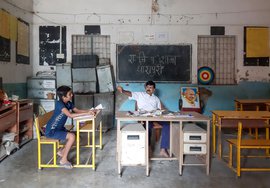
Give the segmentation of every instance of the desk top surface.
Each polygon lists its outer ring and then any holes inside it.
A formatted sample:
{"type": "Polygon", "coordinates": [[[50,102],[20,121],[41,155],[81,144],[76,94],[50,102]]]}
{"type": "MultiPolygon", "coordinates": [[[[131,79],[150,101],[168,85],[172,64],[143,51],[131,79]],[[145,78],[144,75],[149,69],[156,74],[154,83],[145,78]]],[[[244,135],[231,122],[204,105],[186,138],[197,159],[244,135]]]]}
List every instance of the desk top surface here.
{"type": "Polygon", "coordinates": [[[72,118],[75,120],[78,120],[81,121],[79,120],[83,121],[90,120],[94,119],[101,114],[101,110],[98,110],[95,115],[89,115],[91,114],[87,115],[84,115],[72,118]]]}
{"type": "Polygon", "coordinates": [[[210,118],[199,113],[195,112],[179,112],[169,113],[167,114],[165,113],[159,116],[153,115],[149,114],[151,113],[136,115],[133,114],[133,116],[130,112],[124,111],[120,111],[116,112],[116,119],[121,120],[126,120],[145,121],[210,121],[210,118]]]}
{"type": "Polygon", "coordinates": [[[218,117],[235,118],[244,118],[242,119],[246,118],[248,119],[249,118],[270,118],[270,112],[268,111],[230,111],[214,110],[216,111],[212,111],[213,115],[220,116],[218,117]]]}
{"type": "Polygon", "coordinates": [[[270,103],[270,99],[236,99],[233,101],[243,104],[249,104],[264,103],[270,103]]]}

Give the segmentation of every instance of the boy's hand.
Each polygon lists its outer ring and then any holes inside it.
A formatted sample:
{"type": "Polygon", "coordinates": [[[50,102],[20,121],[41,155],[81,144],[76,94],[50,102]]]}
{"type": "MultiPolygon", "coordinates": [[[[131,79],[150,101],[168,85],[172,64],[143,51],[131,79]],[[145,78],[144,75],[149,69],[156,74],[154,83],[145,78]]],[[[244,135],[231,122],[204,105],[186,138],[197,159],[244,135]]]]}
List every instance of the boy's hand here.
{"type": "Polygon", "coordinates": [[[90,115],[95,115],[96,114],[96,110],[91,110],[89,111],[90,115]]]}
{"type": "Polygon", "coordinates": [[[121,86],[117,86],[117,90],[121,93],[123,93],[123,88],[121,86]]]}

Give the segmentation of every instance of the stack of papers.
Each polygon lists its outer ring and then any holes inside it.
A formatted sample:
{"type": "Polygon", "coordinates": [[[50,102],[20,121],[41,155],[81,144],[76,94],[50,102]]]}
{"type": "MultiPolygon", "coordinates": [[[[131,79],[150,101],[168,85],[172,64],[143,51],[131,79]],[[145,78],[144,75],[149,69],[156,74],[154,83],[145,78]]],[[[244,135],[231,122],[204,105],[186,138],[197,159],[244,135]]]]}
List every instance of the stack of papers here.
{"type": "Polygon", "coordinates": [[[98,110],[106,109],[101,105],[103,104],[101,104],[97,105],[94,109],[93,107],[89,110],[95,110],[93,109],[98,110]]]}

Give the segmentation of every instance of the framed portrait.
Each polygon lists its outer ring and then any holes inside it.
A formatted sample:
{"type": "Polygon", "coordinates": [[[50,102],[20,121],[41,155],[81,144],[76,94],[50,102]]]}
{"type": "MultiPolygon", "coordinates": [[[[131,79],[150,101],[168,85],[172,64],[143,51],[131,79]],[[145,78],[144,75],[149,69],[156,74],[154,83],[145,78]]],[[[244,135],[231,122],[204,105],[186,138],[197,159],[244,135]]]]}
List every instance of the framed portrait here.
{"type": "Polygon", "coordinates": [[[199,91],[197,87],[182,87],[181,90],[182,107],[182,109],[188,108],[187,109],[191,108],[193,109],[200,108],[200,106],[199,91]]]}

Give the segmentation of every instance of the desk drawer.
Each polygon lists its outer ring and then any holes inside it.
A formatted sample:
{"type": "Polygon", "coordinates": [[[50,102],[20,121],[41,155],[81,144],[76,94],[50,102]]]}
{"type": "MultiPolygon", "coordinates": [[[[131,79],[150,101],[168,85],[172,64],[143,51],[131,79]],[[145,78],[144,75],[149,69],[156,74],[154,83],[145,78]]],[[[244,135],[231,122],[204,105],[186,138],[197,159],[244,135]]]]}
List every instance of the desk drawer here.
{"type": "Polygon", "coordinates": [[[9,111],[3,114],[1,114],[0,123],[0,132],[3,132],[11,127],[15,124],[16,124],[16,111],[15,109],[10,111],[9,111]]]}
{"type": "Polygon", "coordinates": [[[184,144],[184,154],[206,154],[206,144],[184,144]]]}
{"type": "Polygon", "coordinates": [[[184,142],[195,143],[206,143],[206,133],[184,133],[184,142]]]}

